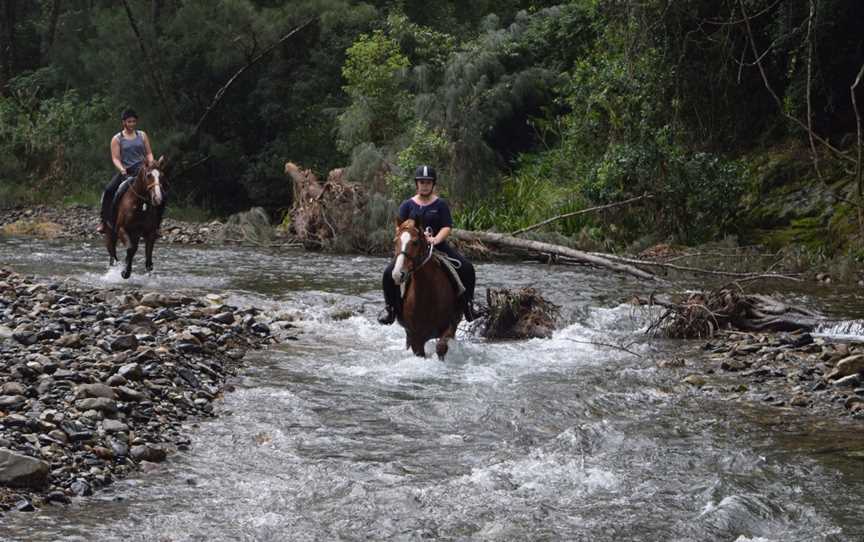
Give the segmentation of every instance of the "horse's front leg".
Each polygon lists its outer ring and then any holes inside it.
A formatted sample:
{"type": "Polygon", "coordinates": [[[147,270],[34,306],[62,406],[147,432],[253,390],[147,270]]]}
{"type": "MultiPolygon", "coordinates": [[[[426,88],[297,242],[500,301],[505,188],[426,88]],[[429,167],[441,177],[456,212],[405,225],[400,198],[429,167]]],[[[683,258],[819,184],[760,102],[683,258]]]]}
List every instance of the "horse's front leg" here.
{"type": "Polygon", "coordinates": [[[121,276],[125,279],[127,279],[131,276],[132,262],[134,256],[137,250],[140,239],[139,235],[135,234],[136,235],[129,235],[129,245],[126,252],[126,262],[125,269],[121,272],[121,276]]]}
{"type": "Polygon", "coordinates": [[[155,233],[146,235],[145,240],[145,269],[148,273],[152,271],[153,267],[153,262],[152,258],[155,241],[155,233]]]}
{"type": "Polygon", "coordinates": [[[408,335],[408,336],[406,341],[414,354],[418,357],[425,358],[425,340],[418,338],[416,334],[408,335]]]}
{"type": "Polygon", "coordinates": [[[113,232],[109,231],[105,233],[105,238],[106,248],[109,254],[109,267],[113,265],[118,260],[116,252],[117,237],[113,232]]]}
{"type": "Polygon", "coordinates": [[[436,353],[440,361],[443,361],[449,349],[448,344],[449,339],[455,338],[455,332],[458,325],[458,322],[450,325],[436,342],[436,353]]]}

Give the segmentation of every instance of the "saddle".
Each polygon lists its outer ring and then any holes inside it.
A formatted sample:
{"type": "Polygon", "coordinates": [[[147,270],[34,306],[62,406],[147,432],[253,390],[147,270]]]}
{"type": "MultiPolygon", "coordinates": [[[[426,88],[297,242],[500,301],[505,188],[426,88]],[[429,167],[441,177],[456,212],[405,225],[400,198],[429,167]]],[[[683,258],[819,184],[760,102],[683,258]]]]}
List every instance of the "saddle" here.
{"type": "Polygon", "coordinates": [[[112,200],[112,213],[129,187],[134,180],[135,177],[131,176],[127,176],[123,182],[119,186],[116,191],[112,200]]]}

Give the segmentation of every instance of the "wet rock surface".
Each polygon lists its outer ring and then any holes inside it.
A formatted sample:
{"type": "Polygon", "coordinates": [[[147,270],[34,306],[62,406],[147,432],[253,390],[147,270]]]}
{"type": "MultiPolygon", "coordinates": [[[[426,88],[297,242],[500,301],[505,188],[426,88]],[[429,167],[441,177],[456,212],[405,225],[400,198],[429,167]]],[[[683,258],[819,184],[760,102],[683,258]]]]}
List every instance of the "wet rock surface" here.
{"type": "Polygon", "coordinates": [[[706,394],[715,394],[726,400],[737,400],[768,405],[808,415],[864,421],[864,343],[814,337],[808,333],[772,333],[760,334],[731,332],[714,338],[702,346],[705,356],[704,360],[674,364],[662,360],[657,365],[662,368],[687,366],[681,382],[706,394]]]}
{"type": "Polygon", "coordinates": [[[144,465],[164,461],[174,451],[190,445],[181,425],[186,419],[213,416],[212,401],[221,394],[227,378],[238,372],[244,353],[278,341],[269,331],[280,327],[255,308],[243,309],[173,293],[153,295],[134,290],[99,290],[24,276],[0,267],[0,329],[9,331],[0,334],[0,510],[30,510],[48,503],[65,503],[72,497],[87,496],[144,465]]]}
{"type": "MultiPolygon", "coordinates": [[[[0,233],[31,235],[54,238],[69,239],[103,239],[96,231],[99,213],[98,209],[80,205],[64,207],[41,206],[17,207],[0,209],[0,233]]],[[[216,221],[205,223],[192,223],[178,221],[170,218],[170,206],[162,223],[160,243],[193,244],[205,244],[224,241],[222,234],[224,223],[216,221]]]]}

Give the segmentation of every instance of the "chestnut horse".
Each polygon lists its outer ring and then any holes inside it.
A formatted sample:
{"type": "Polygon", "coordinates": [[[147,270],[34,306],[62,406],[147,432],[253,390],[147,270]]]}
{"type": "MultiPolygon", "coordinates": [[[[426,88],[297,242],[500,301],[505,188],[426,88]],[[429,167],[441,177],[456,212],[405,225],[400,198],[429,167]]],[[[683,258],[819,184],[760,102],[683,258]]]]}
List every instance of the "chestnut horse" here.
{"type": "Polygon", "coordinates": [[[131,274],[132,262],[142,236],[145,241],[145,268],[148,273],[153,269],[152,255],[161,216],[161,207],[164,203],[166,181],[161,169],[165,158],[161,157],[152,166],[142,165],[131,184],[120,198],[114,214],[115,218],[110,228],[106,228],[106,246],[110,257],[109,266],[119,259],[116,253],[116,247],[118,239],[127,247],[125,263],[125,268],[120,274],[127,280],[131,274]]]}
{"type": "Polygon", "coordinates": [[[443,360],[448,350],[448,340],[454,337],[458,325],[462,318],[463,310],[457,300],[457,293],[448,276],[448,272],[437,258],[432,257],[432,248],[423,233],[422,224],[411,218],[400,223],[397,219],[394,247],[395,260],[392,275],[397,286],[403,285],[403,295],[402,310],[398,320],[406,332],[406,348],[411,348],[414,354],[420,357],[425,357],[424,346],[427,340],[437,337],[436,352],[440,360],[443,360]]]}

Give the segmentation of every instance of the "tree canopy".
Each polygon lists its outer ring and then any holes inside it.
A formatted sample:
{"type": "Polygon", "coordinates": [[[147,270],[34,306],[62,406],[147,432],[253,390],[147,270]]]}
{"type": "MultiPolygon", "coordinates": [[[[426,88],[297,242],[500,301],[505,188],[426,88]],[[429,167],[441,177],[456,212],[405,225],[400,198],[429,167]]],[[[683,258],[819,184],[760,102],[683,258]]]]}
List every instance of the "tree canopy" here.
{"type": "Polygon", "coordinates": [[[457,221],[474,229],[510,230],[565,212],[652,192],[638,210],[618,209],[598,217],[583,216],[555,223],[558,233],[624,243],[650,232],[657,238],[696,243],[737,232],[736,214],[753,189],[746,158],[761,149],[794,144],[813,165],[812,178],[862,201],[860,107],[864,106],[864,84],[856,85],[864,68],[864,3],[844,0],[743,0],[399,1],[303,0],[288,3],[265,0],[43,0],[31,2],[0,0],[0,197],[53,193],[58,185],[78,194],[97,193],[110,175],[108,138],[119,129],[119,111],[134,106],[158,153],[170,156],[177,201],[223,215],[261,204],[275,214],[291,205],[292,192],[281,167],[289,159],[322,172],[346,165],[350,176],[394,203],[410,189],[409,172],[418,161],[437,165],[443,189],[460,210],[457,221]]]}

